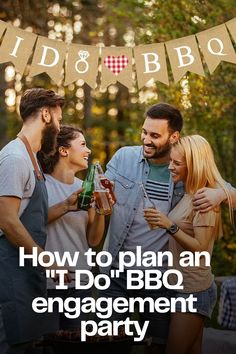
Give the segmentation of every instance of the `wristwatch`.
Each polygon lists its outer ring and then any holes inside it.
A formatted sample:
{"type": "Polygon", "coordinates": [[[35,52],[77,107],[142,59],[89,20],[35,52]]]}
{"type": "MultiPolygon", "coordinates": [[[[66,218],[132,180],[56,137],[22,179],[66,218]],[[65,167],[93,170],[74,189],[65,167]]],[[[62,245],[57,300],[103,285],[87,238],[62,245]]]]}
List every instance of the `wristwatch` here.
{"type": "Polygon", "coordinates": [[[179,231],[179,227],[175,224],[173,224],[168,228],[166,229],[169,234],[173,235],[177,232],[179,231]]]}

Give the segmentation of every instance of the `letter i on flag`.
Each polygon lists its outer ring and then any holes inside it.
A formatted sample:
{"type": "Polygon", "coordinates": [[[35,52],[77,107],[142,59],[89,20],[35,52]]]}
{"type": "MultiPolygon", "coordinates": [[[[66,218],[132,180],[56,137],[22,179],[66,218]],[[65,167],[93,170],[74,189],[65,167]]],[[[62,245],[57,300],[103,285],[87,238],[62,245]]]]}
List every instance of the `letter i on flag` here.
{"type": "Polygon", "coordinates": [[[4,36],[0,49],[0,63],[8,62],[12,62],[21,75],[23,75],[26,66],[33,49],[33,47],[37,38],[37,35],[27,31],[8,25],[7,30],[4,36]]]}
{"type": "Polygon", "coordinates": [[[138,86],[140,90],[150,79],[154,79],[154,81],[158,81],[163,83],[169,85],[168,73],[167,69],[165,52],[164,43],[159,44],[141,45],[134,48],[134,54],[138,86]]]}
{"type": "Polygon", "coordinates": [[[49,75],[56,84],[59,84],[62,78],[62,71],[67,49],[67,44],[61,41],[58,41],[39,36],[37,40],[36,47],[35,49],[30,71],[29,76],[34,76],[39,74],[45,72],[49,75]]]}

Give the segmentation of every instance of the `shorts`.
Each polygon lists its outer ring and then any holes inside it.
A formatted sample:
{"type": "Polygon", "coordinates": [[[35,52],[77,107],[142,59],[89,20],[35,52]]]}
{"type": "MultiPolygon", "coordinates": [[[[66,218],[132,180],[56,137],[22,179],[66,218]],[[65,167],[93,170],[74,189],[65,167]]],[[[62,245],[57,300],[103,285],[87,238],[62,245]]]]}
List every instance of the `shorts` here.
{"type": "MultiPolygon", "coordinates": [[[[217,300],[217,287],[214,281],[209,288],[205,290],[191,293],[197,300],[198,301],[195,301],[193,305],[194,309],[196,309],[198,313],[206,317],[211,318],[211,316],[217,300]]],[[[174,297],[181,297],[185,299],[189,297],[190,293],[174,292],[174,297]]],[[[176,304],[176,312],[181,312],[181,305],[178,301],[176,304]]],[[[186,312],[189,312],[188,307],[186,312]]]]}

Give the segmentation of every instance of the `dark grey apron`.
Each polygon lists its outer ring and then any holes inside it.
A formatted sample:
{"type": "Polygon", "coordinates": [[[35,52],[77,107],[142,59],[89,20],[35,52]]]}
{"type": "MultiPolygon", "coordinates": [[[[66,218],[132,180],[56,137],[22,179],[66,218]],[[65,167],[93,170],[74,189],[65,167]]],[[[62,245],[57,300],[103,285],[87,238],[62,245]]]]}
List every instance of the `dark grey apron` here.
{"type": "MultiPolygon", "coordinates": [[[[45,271],[41,266],[37,267],[32,267],[31,261],[27,259],[24,267],[19,267],[19,250],[10,243],[3,234],[0,238],[0,301],[2,308],[2,314],[7,340],[10,345],[28,342],[40,338],[43,334],[47,332],[47,320],[45,314],[37,314],[32,309],[32,302],[35,297],[47,297],[45,271]]],[[[32,162],[35,167],[35,188],[29,202],[20,219],[24,226],[37,244],[44,248],[46,240],[46,227],[48,212],[48,201],[47,192],[44,180],[40,172],[33,155],[34,162],[32,162]]],[[[32,161],[32,152],[28,152],[32,161]]],[[[20,136],[24,143],[26,142],[20,136]]]]}

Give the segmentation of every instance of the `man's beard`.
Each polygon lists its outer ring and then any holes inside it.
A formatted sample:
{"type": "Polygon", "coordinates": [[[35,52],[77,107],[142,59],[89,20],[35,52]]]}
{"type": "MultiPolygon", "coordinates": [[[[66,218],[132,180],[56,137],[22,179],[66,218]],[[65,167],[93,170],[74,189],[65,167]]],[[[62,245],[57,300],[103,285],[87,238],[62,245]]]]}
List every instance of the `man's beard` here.
{"type": "Polygon", "coordinates": [[[57,140],[58,130],[53,121],[50,124],[46,125],[42,133],[41,146],[41,151],[46,155],[54,155],[56,151],[57,140]]]}
{"type": "Polygon", "coordinates": [[[166,144],[159,148],[158,148],[154,145],[150,144],[146,144],[145,146],[154,148],[153,151],[153,153],[149,155],[150,154],[145,154],[145,150],[144,153],[143,152],[145,158],[149,159],[153,159],[165,157],[169,155],[171,149],[171,145],[168,140],[166,143],[166,144]]]}

